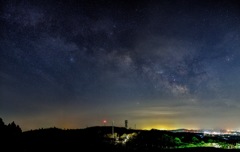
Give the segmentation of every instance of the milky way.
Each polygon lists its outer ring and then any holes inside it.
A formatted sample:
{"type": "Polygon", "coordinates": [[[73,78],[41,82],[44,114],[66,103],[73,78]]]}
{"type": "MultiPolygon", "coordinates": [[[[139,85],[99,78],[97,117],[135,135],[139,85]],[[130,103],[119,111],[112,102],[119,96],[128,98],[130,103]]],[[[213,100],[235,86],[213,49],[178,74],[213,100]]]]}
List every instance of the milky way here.
{"type": "Polygon", "coordinates": [[[240,125],[238,121],[239,110],[240,63],[238,59],[240,55],[240,3],[232,0],[221,0],[217,1],[203,0],[188,1],[184,0],[136,1],[109,1],[105,0],[93,1],[30,1],[26,0],[18,1],[2,1],[0,11],[0,117],[9,122],[14,121],[20,125],[24,130],[45,127],[58,126],[62,128],[80,128],[93,125],[102,125],[102,119],[113,120],[118,126],[124,126],[124,120],[127,119],[132,127],[136,125],[140,128],[224,128],[239,129],[240,125]]]}

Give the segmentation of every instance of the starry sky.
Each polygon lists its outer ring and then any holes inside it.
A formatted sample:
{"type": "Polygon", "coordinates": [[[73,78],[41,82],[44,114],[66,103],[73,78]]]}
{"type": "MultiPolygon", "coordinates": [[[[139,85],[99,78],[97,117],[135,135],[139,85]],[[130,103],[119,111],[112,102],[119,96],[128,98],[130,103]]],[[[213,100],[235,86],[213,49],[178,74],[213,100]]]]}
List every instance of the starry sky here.
{"type": "Polygon", "coordinates": [[[53,127],[69,129],[81,128],[104,125],[102,120],[107,120],[106,125],[124,126],[124,121],[128,119],[128,127],[140,129],[175,129],[179,128],[196,129],[213,129],[217,128],[234,129],[240,129],[239,114],[240,100],[240,2],[236,0],[148,0],[139,1],[112,0],[60,0],[56,1],[48,0],[35,1],[25,0],[0,0],[0,116],[6,124],[13,121],[24,130],[53,127]]]}

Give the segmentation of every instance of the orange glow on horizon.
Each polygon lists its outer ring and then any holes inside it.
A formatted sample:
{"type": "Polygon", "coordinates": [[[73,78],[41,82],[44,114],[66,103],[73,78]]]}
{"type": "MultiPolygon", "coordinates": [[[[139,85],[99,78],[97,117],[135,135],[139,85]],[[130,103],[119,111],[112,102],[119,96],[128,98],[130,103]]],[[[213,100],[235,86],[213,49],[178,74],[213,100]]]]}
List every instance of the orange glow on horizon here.
{"type": "Polygon", "coordinates": [[[195,130],[199,130],[199,128],[197,127],[178,127],[170,125],[153,125],[149,126],[146,126],[145,128],[145,126],[141,129],[146,130],[156,129],[159,130],[169,130],[184,129],[195,130]]]}

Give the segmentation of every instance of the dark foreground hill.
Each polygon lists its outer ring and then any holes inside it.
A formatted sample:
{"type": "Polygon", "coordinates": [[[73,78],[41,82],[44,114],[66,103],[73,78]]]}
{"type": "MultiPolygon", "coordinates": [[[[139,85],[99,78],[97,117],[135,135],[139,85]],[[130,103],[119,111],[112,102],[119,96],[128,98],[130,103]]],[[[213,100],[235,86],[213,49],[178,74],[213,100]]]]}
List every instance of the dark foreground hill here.
{"type": "Polygon", "coordinates": [[[98,126],[81,129],[68,129],[50,128],[40,129],[22,132],[19,126],[13,123],[6,125],[1,121],[0,122],[1,148],[8,151],[27,152],[58,151],[65,151],[69,152],[82,151],[92,151],[117,152],[212,152],[240,151],[240,141],[239,137],[236,136],[232,137],[209,136],[205,136],[200,133],[176,132],[157,130],[140,130],[128,129],[120,127],[102,126],[98,126]]]}
{"type": "Polygon", "coordinates": [[[23,132],[17,139],[16,147],[13,146],[13,149],[18,149],[18,151],[30,152],[55,151],[66,151],[70,152],[79,151],[93,151],[118,152],[207,152],[211,151],[215,152],[240,151],[240,149],[233,149],[233,146],[237,144],[238,141],[227,141],[230,143],[227,143],[215,137],[202,137],[201,134],[189,133],[174,133],[169,131],[151,130],[137,130],[129,129],[118,127],[114,127],[114,134],[111,126],[97,126],[83,129],[76,129],[64,130],[57,128],[53,128],[41,129],[23,132]],[[211,145],[211,143],[206,143],[210,141],[214,143],[213,145],[218,143],[227,146],[222,148],[206,147],[200,147],[203,143],[211,145]]]}

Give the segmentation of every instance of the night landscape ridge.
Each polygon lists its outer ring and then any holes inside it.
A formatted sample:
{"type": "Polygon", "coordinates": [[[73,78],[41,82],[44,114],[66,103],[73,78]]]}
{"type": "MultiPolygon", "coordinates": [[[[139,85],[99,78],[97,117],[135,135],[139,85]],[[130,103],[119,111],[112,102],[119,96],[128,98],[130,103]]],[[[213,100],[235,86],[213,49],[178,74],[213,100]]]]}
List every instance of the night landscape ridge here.
{"type": "Polygon", "coordinates": [[[199,151],[224,151],[228,150],[235,151],[240,150],[240,132],[234,131],[219,130],[221,132],[211,131],[181,129],[173,130],[161,130],[153,129],[149,130],[133,129],[124,127],[110,126],[95,126],[79,129],[62,129],[55,127],[34,129],[34,130],[22,131],[20,127],[13,122],[6,125],[0,117],[0,133],[3,140],[2,143],[4,149],[5,145],[8,150],[14,150],[26,152],[35,151],[63,150],[72,151],[80,149],[112,151],[120,151],[124,152],[139,151],[153,152],[158,151],[162,151],[166,152],[171,151],[180,151],[184,152],[199,151]],[[13,145],[10,148],[9,145],[13,145]]]}

